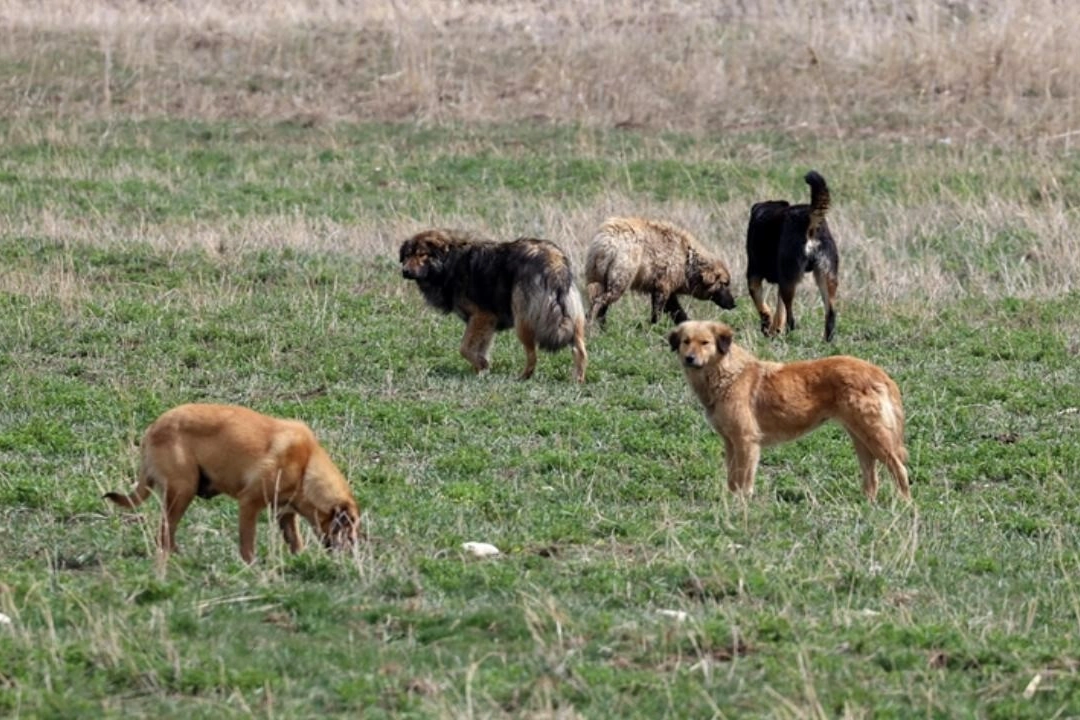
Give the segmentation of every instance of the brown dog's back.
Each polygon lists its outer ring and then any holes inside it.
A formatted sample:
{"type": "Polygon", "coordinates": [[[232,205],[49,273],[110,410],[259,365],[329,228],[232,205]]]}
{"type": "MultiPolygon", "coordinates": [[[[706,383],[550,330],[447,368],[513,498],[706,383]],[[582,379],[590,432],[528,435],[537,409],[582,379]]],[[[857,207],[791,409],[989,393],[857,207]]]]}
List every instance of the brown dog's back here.
{"type": "Polygon", "coordinates": [[[860,359],[848,356],[833,356],[815,360],[801,361],[783,364],[762,362],[758,365],[768,392],[760,392],[756,398],[758,423],[764,436],[764,444],[780,442],[803,435],[827,420],[834,418],[846,427],[880,423],[903,436],[904,416],[899,387],[881,368],[860,359]]]}
{"type": "Polygon", "coordinates": [[[273,418],[243,407],[207,404],[182,405],[165,413],[147,429],[143,443],[143,459],[150,477],[157,478],[181,473],[203,478],[199,485],[211,484],[204,492],[224,493],[234,498],[246,487],[273,469],[279,470],[283,478],[300,478],[317,441],[307,425],[297,421],[273,418]]]}

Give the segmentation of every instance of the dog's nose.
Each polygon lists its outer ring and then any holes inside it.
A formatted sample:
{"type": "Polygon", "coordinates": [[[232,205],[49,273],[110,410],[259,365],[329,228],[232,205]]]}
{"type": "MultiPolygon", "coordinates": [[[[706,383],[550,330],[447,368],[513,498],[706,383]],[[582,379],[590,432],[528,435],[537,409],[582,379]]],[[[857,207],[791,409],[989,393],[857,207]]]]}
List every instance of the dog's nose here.
{"type": "Polygon", "coordinates": [[[684,363],[688,366],[693,367],[697,367],[697,361],[695,356],[691,355],[685,355],[684,358],[684,363]]]}

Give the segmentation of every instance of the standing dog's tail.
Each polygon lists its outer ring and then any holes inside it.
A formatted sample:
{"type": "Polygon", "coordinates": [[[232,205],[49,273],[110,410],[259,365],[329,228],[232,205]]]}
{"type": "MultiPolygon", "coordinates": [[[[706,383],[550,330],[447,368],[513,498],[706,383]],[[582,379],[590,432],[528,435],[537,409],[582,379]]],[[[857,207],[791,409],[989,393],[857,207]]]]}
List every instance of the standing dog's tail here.
{"type": "Polygon", "coordinates": [[[133,509],[139,506],[148,498],[152,491],[148,485],[140,483],[131,494],[126,495],[116,492],[109,492],[103,495],[103,497],[124,508],[133,509]]]}
{"type": "Polygon", "coordinates": [[[537,343],[543,350],[556,351],[572,343],[586,320],[580,295],[574,283],[572,269],[567,261],[560,264],[552,263],[545,265],[543,272],[533,278],[522,280],[526,283],[534,281],[537,286],[523,298],[524,310],[530,325],[535,329],[537,343]]]}
{"type": "Polygon", "coordinates": [[[535,364],[534,344],[547,351],[555,351],[570,345],[574,360],[574,375],[577,382],[584,382],[587,355],[584,338],[585,328],[585,315],[580,295],[574,283],[574,275],[569,257],[554,242],[532,239],[514,241],[519,250],[514,265],[517,270],[513,283],[512,300],[514,323],[528,356],[527,366],[521,377],[529,377],[535,364]]]}
{"type": "Polygon", "coordinates": [[[805,177],[805,182],[810,186],[811,192],[810,213],[808,235],[812,235],[823,222],[830,205],[830,194],[825,180],[818,172],[810,170],[805,177]]]}
{"type": "Polygon", "coordinates": [[[131,493],[126,495],[118,492],[109,492],[104,494],[103,498],[111,501],[121,507],[128,509],[133,509],[139,506],[149,497],[152,492],[151,484],[148,476],[145,472],[141,472],[139,480],[135,488],[131,493]]]}

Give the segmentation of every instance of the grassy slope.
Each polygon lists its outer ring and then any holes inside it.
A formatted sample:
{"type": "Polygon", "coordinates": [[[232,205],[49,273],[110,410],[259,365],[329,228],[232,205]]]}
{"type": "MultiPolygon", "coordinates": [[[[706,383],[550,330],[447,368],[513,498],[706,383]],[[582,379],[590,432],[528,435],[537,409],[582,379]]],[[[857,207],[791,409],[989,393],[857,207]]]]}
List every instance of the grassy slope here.
{"type": "MultiPolygon", "coordinates": [[[[0,236],[0,558],[0,608],[14,623],[0,634],[0,710],[6,714],[305,715],[344,711],[458,716],[575,709],[590,716],[748,714],[1051,716],[1076,713],[1077,548],[1078,389],[1076,294],[1045,292],[1026,299],[975,287],[967,299],[930,303],[914,292],[880,303],[866,268],[851,267],[835,348],[820,345],[820,310],[809,291],[800,295],[802,330],[783,342],[763,342],[746,299],[727,318],[757,353],[785,360],[841,351],[869,358],[893,372],[906,396],[915,505],[898,505],[889,486],[875,508],[860,498],[854,454],[836,427],[765,453],[756,499],[744,506],[723,490],[719,443],[700,418],[659,329],[641,325],[647,308],[636,298],[615,307],[609,333],[590,339],[590,381],[580,389],[569,382],[570,355],[543,356],[534,382],[514,381],[523,358],[512,335],[498,338],[492,375],[474,379],[455,352],[461,324],[425,309],[378,242],[249,248],[159,241],[173,224],[205,223],[225,236],[251,218],[292,214],[364,225],[377,213],[405,220],[453,216],[501,227],[539,207],[596,205],[611,185],[644,202],[740,203],[763,175],[791,188],[791,166],[730,161],[724,184],[704,175],[707,163],[675,162],[647,136],[589,133],[596,152],[574,151],[573,132],[518,129],[419,131],[393,127],[341,128],[334,137],[293,127],[148,124],[115,127],[104,143],[93,126],[73,126],[64,143],[18,143],[13,130],[0,153],[0,210],[35,232],[0,236]],[[124,487],[133,476],[137,435],[155,415],[175,403],[202,399],[237,402],[310,421],[353,482],[372,537],[355,558],[328,558],[316,549],[290,558],[264,525],[257,567],[242,567],[235,548],[235,505],[222,500],[195,506],[180,533],[183,554],[161,569],[150,558],[153,510],[137,521],[102,507],[100,492],[124,487]],[[76,242],[47,225],[81,217],[113,234],[96,243],[76,242]],[[469,538],[495,542],[507,555],[484,563],[463,558],[457,546],[469,538]],[[601,161],[615,146],[632,149],[627,163],[601,161]],[[689,613],[683,624],[657,613],[661,608],[689,613]],[[1037,673],[1042,681],[1030,699],[1023,690],[1037,673]],[[509,140],[529,137],[535,156],[509,140]]],[[[889,152],[867,144],[836,207],[870,218],[877,200],[905,202],[865,177],[889,152]]],[[[984,176],[935,165],[933,148],[914,157],[946,180],[923,191],[930,204],[963,186],[977,204],[1001,189],[984,176]]],[[[970,237],[958,232],[947,251],[961,260],[970,237]]],[[[754,137],[779,152],[791,140],[754,137]]],[[[662,145],[701,143],[672,135],[662,145]]],[[[828,162],[834,149],[810,146],[828,162]]],[[[718,314],[695,302],[698,316],[718,314]]]]}

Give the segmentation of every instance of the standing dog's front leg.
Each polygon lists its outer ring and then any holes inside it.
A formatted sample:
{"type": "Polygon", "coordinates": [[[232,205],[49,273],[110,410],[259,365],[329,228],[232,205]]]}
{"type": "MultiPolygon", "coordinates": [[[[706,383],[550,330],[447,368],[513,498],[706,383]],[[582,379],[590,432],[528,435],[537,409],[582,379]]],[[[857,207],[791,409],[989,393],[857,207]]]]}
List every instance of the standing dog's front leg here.
{"type": "Polygon", "coordinates": [[[239,500],[239,545],[241,558],[248,564],[253,563],[255,558],[255,542],[258,516],[265,504],[253,498],[241,498],[239,500]]]}
{"type": "Polygon", "coordinates": [[[474,312],[468,319],[460,350],[461,354],[472,366],[478,374],[487,370],[490,366],[490,351],[496,333],[497,319],[494,315],[488,313],[474,312]]]}
{"type": "Polygon", "coordinates": [[[297,516],[294,512],[279,513],[278,522],[282,535],[292,553],[295,554],[302,550],[304,545],[303,539],[299,531],[297,521],[297,516]]]}
{"type": "Polygon", "coordinates": [[[658,321],[661,313],[667,301],[667,297],[659,291],[655,290],[651,294],[651,306],[650,323],[655,325],[658,321]]]}
{"type": "Polygon", "coordinates": [[[730,439],[725,436],[725,456],[728,474],[728,486],[731,491],[749,496],[753,494],[756,471],[760,456],[760,446],[757,442],[742,438],[730,439]]]}

